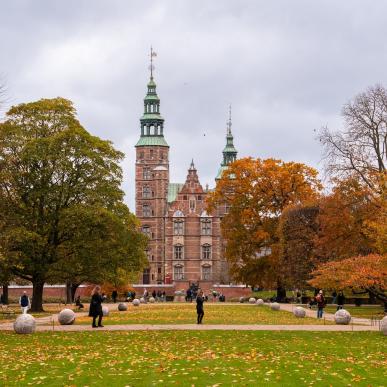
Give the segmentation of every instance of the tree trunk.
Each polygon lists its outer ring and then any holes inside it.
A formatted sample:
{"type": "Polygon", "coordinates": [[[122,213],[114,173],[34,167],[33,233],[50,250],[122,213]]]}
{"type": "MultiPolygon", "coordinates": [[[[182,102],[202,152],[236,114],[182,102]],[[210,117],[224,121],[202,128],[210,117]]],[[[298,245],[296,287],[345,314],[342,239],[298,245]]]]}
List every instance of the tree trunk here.
{"type": "Polygon", "coordinates": [[[33,279],[32,282],[33,286],[33,290],[31,307],[31,311],[34,312],[42,312],[43,310],[43,305],[42,307],[43,301],[43,295],[44,281],[40,280],[37,280],[33,279]]]}
{"type": "Polygon", "coordinates": [[[8,283],[4,283],[3,286],[3,300],[4,304],[8,305],[9,303],[9,285],[8,283]]]}
{"type": "Polygon", "coordinates": [[[66,304],[71,304],[72,302],[71,291],[72,283],[68,281],[66,283],[66,304]]]}
{"type": "Polygon", "coordinates": [[[75,299],[75,295],[78,288],[80,284],[76,284],[72,283],[71,286],[71,298],[73,303],[75,299]]]}

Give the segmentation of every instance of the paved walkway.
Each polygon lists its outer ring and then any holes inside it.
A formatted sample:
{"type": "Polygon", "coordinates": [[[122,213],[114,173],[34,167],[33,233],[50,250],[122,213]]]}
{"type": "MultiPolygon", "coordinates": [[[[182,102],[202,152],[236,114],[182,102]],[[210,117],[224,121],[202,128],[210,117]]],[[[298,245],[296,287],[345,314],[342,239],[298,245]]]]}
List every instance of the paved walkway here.
{"type": "MultiPolygon", "coordinates": [[[[208,325],[204,324],[200,325],[194,324],[170,324],[160,325],[138,324],[132,324],[130,325],[108,325],[103,328],[93,328],[89,325],[69,325],[65,326],[57,325],[37,325],[36,330],[39,331],[65,331],[69,332],[82,331],[146,331],[181,330],[204,331],[212,330],[243,331],[378,331],[378,326],[350,325],[208,325]]],[[[4,324],[0,326],[0,330],[13,331],[13,324],[4,324]]]]}
{"type": "MultiPolygon", "coordinates": [[[[353,318],[350,325],[261,325],[257,324],[251,325],[231,325],[219,324],[215,325],[205,324],[201,325],[193,324],[138,324],[116,325],[108,325],[103,328],[93,328],[89,325],[73,325],[61,326],[58,322],[58,313],[53,315],[39,318],[36,318],[36,330],[39,331],[122,331],[173,330],[227,330],[232,331],[236,330],[247,331],[339,331],[379,331],[379,325],[371,325],[369,319],[353,318]]],[[[13,323],[9,322],[0,324],[0,330],[9,331],[13,331],[13,323]]],[[[281,310],[292,312],[297,305],[293,304],[281,304],[281,310]]],[[[305,308],[307,317],[316,318],[316,311],[305,308]]],[[[330,313],[324,313],[324,318],[328,321],[334,321],[334,315],[330,313]]],[[[116,310],[118,304],[106,304],[111,311],[116,310]]],[[[75,316],[80,317],[88,316],[88,312],[77,312],[75,316]]],[[[225,305],[221,303],[215,303],[211,305],[225,305]]],[[[232,303],[232,305],[247,305],[245,304],[238,304],[232,303]]],[[[254,304],[250,304],[254,308],[258,307],[254,304]]],[[[148,304],[150,307],[155,304],[148,304]]]]}

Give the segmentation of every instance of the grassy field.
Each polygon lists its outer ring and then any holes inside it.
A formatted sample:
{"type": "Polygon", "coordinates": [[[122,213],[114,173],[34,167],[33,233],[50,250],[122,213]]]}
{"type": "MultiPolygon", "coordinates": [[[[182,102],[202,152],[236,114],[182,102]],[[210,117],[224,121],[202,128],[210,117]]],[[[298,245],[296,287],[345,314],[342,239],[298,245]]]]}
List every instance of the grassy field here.
{"type": "MultiPolygon", "coordinates": [[[[376,305],[378,306],[371,305],[369,306],[362,306],[358,307],[354,306],[344,306],[344,307],[351,315],[353,317],[367,318],[369,319],[373,317],[380,319],[384,318],[384,310],[382,306],[376,305]]],[[[334,306],[329,306],[329,305],[325,308],[325,312],[330,313],[335,313],[338,307],[334,306]]]]}
{"type": "MultiPolygon", "coordinates": [[[[283,311],[272,311],[268,306],[242,305],[213,304],[209,303],[204,306],[205,313],[203,321],[204,324],[310,324],[324,324],[324,321],[311,318],[305,318],[301,319],[297,318],[291,313],[283,311]]],[[[104,325],[115,324],[189,324],[196,323],[196,311],[195,304],[163,304],[149,304],[136,307],[129,304],[127,312],[110,312],[110,315],[104,319],[104,325]]],[[[83,317],[76,320],[76,324],[90,324],[91,319],[88,317],[83,317]]]]}
{"type": "Polygon", "coordinates": [[[108,332],[38,333],[22,337],[11,333],[0,332],[0,386],[44,385],[49,386],[190,386],[311,386],[383,386],[387,379],[387,340],[380,333],[356,332],[268,332],[192,331],[150,331],[146,332],[108,332]]]}

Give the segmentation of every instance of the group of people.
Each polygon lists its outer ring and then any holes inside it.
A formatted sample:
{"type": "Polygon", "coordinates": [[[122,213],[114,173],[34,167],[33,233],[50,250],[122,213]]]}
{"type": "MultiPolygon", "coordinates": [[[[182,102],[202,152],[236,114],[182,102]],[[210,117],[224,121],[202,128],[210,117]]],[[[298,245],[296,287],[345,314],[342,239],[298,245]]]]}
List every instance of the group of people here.
{"type": "MultiPolygon", "coordinates": [[[[103,315],[102,303],[104,302],[106,298],[101,291],[101,286],[96,286],[92,291],[90,304],[89,311],[89,317],[92,317],[92,327],[94,328],[103,327],[102,323],[103,315]]],[[[197,323],[197,324],[201,324],[204,316],[204,305],[205,299],[203,295],[203,291],[199,288],[196,298],[197,323]]],[[[153,297],[153,291],[152,294],[153,297]]],[[[157,298],[157,292],[156,295],[157,298]]]]}
{"type": "MultiPolygon", "coordinates": [[[[327,301],[324,295],[323,290],[320,290],[316,291],[315,297],[311,299],[308,305],[310,309],[311,309],[313,305],[317,305],[317,318],[322,318],[324,309],[327,303],[327,301]]],[[[332,294],[332,304],[337,304],[337,310],[343,309],[345,298],[343,291],[339,291],[339,293],[338,294],[335,290],[332,294]]]]}

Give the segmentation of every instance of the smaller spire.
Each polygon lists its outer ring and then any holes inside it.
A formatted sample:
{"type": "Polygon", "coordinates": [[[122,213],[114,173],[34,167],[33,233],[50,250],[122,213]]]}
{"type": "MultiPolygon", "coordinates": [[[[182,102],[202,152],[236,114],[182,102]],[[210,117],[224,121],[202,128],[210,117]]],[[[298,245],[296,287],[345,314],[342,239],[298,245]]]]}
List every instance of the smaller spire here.
{"type": "Polygon", "coordinates": [[[232,119],[231,120],[232,114],[231,115],[232,110],[231,110],[232,108],[230,103],[229,108],[229,118],[227,124],[227,134],[228,136],[231,135],[232,119]]]}
{"type": "Polygon", "coordinates": [[[195,167],[193,157],[192,159],[189,170],[195,170],[195,167]]]}
{"type": "Polygon", "coordinates": [[[149,65],[150,73],[150,79],[153,80],[153,71],[155,68],[153,64],[153,57],[156,57],[157,55],[157,53],[153,51],[153,47],[151,45],[150,52],[150,67],[149,65]]]}

